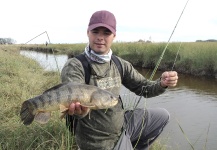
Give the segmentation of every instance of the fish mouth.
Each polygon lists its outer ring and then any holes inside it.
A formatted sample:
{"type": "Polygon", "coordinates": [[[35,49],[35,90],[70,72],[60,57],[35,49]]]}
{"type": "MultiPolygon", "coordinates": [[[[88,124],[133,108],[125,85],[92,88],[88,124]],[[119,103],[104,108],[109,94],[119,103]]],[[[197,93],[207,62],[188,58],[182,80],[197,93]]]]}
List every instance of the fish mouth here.
{"type": "Polygon", "coordinates": [[[111,107],[115,106],[116,104],[117,106],[118,100],[119,99],[116,99],[112,100],[112,102],[110,106],[111,107]]]}
{"type": "Polygon", "coordinates": [[[118,101],[115,101],[113,105],[113,106],[117,105],[118,101]]]}
{"type": "Polygon", "coordinates": [[[107,103],[103,104],[102,109],[106,109],[114,107],[116,104],[117,106],[118,100],[116,99],[113,100],[107,103]]]}
{"type": "Polygon", "coordinates": [[[115,100],[113,102],[115,106],[118,102],[118,100],[115,100]]]}
{"type": "Polygon", "coordinates": [[[114,104],[115,105],[118,103],[119,97],[120,96],[114,96],[112,101],[114,104]]]}

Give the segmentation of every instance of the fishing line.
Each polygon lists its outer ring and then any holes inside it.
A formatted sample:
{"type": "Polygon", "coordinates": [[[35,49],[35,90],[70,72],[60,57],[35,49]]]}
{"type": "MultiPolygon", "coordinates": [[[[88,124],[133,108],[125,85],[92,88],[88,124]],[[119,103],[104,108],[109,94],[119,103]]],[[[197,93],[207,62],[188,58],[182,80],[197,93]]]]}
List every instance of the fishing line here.
{"type": "Polygon", "coordinates": [[[151,81],[153,78],[160,64],[166,50],[168,46],[174,32],[179,22],[186,7],[189,1],[190,0],[187,0],[187,1],[182,11],[176,24],[171,34],[165,47],[156,65],[149,79],[151,81]]]}
{"type": "MultiPolygon", "coordinates": [[[[46,31],[36,36],[25,43],[21,45],[21,47],[26,44],[38,37],[45,33],[46,31]]],[[[49,38],[48,37],[48,39],[49,39],[49,38]]]]}
{"type": "MultiPolygon", "coordinates": [[[[21,45],[21,47],[26,44],[30,42],[40,36],[46,33],[49,43],[50,44],[51,44],[49,36],[47,32],[48,31],[45,31],[36,36],[31,39],[25,43],[21,45]]],[[[55,56],[53,48],[51,48],[53,56],[54,56],[54,58],[57,68],[57,69],[60,77],[60,71],[57,60],[56,56],[55,56]]],[[[46,44],[47,46],[47,41],[46,44]]]]}
{"type": "MultiPolygon", "coordinates": [[[[60,73],[61,73],[59,68],[56,56],[55,56],[53,48],[51,48],[55,61],[58,71],[60,77],[60,73]]],[[[48,31],[45,31],[49,42],[49,44],[51,44],[49,36],[47,32],[48,31]]]]}
{"type": "Polygon", "coordinates": [[[179,48],[176,55],[173,65],[171,70],[172,72],[175,65],[179,52],[182,44],[182,41],[179,46],[179,48]]]}
{"type": "MultiPolygon", "coordinates": [[[[165,51],[166,51],[171,39],[174,32],[180,20],[187,5],[189,1],[190,0],[187,0],[187,1],[179,17],[177,22],[176,23],[174,28],[171,34],[165,47],[156,65],[149,79],[149,81],[153,81],[152,80],[161,62],[161,60],[162,60],[165,53],[165,51]]],[[[140,101],[141,100],[139,100],[136,105],[136,107],[137,107],[140,101]]],[[[150,86],[152,86],[151,84],[150,86]]]]}
{"type": "MultiPolygon", "coordinates": [[[[163,51],[153,71],[149,79],[147,80],[152,81],[153,78],[161,62],[161,60],[162,60],[165,53],[165,51],[166,51],[171,39],[176,28],[180,20],[187,5],[189,1],[190,0],[187,0],[187,1],[179,17],[177,23],[176,21],[175,27],[174,27],[172,32],[163,51]]],[[[134,113],[135,109],[139,106],[138,105],[140,102],[143,96],[143,94],[146,90],[145,104],[144,107],[147,108],[146,105],[147,93],[147,89],[149,86],[153,86],[155,84],[151,84],[151,85],[144,86],[142,89],[141,93],[142,93],[134,108],[132,112],[132,115],[129,117],[131,118],[134,113]]],[[[141,138],[141,135],[142,129],[140,133],[139,135],[140,135],[137,141],[141,138]]],[[[143,119],[142,126],[144,126],[144,117],[143,119]]],[[[137,144],[134,146],[134,150],[136,148],[137,144]]],[[[146,114],[145,110],[144,109],[144,114],[146,114]]],[[[129,123],[129,121],[126,126],[127,127],[129,123]]],[[[176,57],[174,62],[175,62],[177,57],[176,57]]],[[[177,56],[179,51],[178,49],[177,56]]],[[[172,71],[174,66],[173,64],[172,71]]]]}
{"type": "MultiPolygon", "coordinates": [[[[141,137],[142,131],[144,128],[144,120],[146,119],[144,119],[147,113],[144,112],[145,115],[144,116],[142,119],[143,119],[142,122],[142,128],[139,134],[138,140],[137,141],[134,147],[134,149],[135,149],[141,137]]],[[[144,93],[144,91],[145,91],[146,93],[146,95],[144,103],[144,108],[147,108],[147,92],[147,88],[149,86],[146,86],[142,88],[145,89],[146,89],[146,90],[145,90],[141,90],[143,91],[142,93],[144,93]]],[[[179,48],[176,54],[176,55],[171,71],[172,71],[175,65],[175,63],[177,59],[179,53],[182,43],[182,41],[179,46],[179,48]]],[[[138,107],[139,102],[138,102],[135,108],[133,109],[136,109],[137,105],[138,107]]],[[[140,96],[139,101],[141,100],[142,96],[140,96]]]]}

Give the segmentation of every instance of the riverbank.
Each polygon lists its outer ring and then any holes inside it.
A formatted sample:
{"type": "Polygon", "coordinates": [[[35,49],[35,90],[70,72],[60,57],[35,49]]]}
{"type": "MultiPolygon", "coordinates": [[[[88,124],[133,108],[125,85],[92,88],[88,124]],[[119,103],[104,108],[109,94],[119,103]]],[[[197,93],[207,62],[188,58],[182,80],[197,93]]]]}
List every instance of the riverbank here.
{"type": "MultiPolygon", "coordinates": [[[[178,42],[176,43],[170,43],[168,47],[158,68],[158,70],[164,71],[167,70],[175,70],[179,73],[188,74],[196,76],[204,76],[212,78],[217,78],[217,42],[188,42],[182,43],[178,42]]],[[[149,69],[154,69],[167,43],[153,43],[135,42],[133,43],[114,43],[112,47],[113,53],[132,63],[135,66],[144,68],[149,69]]],[[[43,52],[50,52],[54,53],[65,54],[69,56],[67,57],[72,57],[82,52],[87,43],[82,43],[80,44],[59,44],[39,45],[25,45],[21,47],[21,49],[38,51],[43,52]]]]}
{"type": "Polygon", "coordinates": [[[40,94],[47,89],[59,83],[60,79],[58,72],[48,72],[43,70],[39,64],[35,61],[26,57],[22,56],[17,52],[16,48],[8,50],[5,46],[6,49],[0,49],[0,111],[0,150],[31,149],[72,149],[75,147],[73,138],[66,128],[64,119],[61,121],[59,117],[59,113],[57,112],[52,113],[51,120],[45,125],[41,125],[34,122],[29,126],[24,126],[20,121],[20,107],[23,101],[33,97],[40,94]]]}

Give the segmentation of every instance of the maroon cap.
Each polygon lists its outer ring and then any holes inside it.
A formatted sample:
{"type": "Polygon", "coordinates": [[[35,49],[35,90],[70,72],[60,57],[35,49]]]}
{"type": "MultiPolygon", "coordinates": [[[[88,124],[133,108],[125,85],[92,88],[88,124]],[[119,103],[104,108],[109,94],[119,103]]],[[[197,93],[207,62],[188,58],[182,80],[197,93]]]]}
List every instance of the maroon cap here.
{"type": "Polygon", "coordinates": [[[112,13],[108,11],[102,10],[103,11],[98,11],[96,12],[91,16],[90,21],[88,25],[88,31],[95,29],[93,28],[101,27],[105,27],[109,29],[113,34],[116,34],[116,20],[114,14],[112,14],[112,13]]]}

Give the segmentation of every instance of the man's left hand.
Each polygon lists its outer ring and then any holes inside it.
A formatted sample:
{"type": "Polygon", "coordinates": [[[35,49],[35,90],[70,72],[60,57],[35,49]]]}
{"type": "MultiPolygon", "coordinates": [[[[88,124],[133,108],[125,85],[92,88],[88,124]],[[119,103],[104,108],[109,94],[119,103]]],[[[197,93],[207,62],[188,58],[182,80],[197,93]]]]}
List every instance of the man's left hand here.
{"type": "Polygon", "coordinates": [[[161,77],[161,81],[159,82],[161,82],[161,86],[164,87],[173,87],[177,85],[178,79],[178,75],[176,71],[167,71],[163,73],[161,77]]]}

